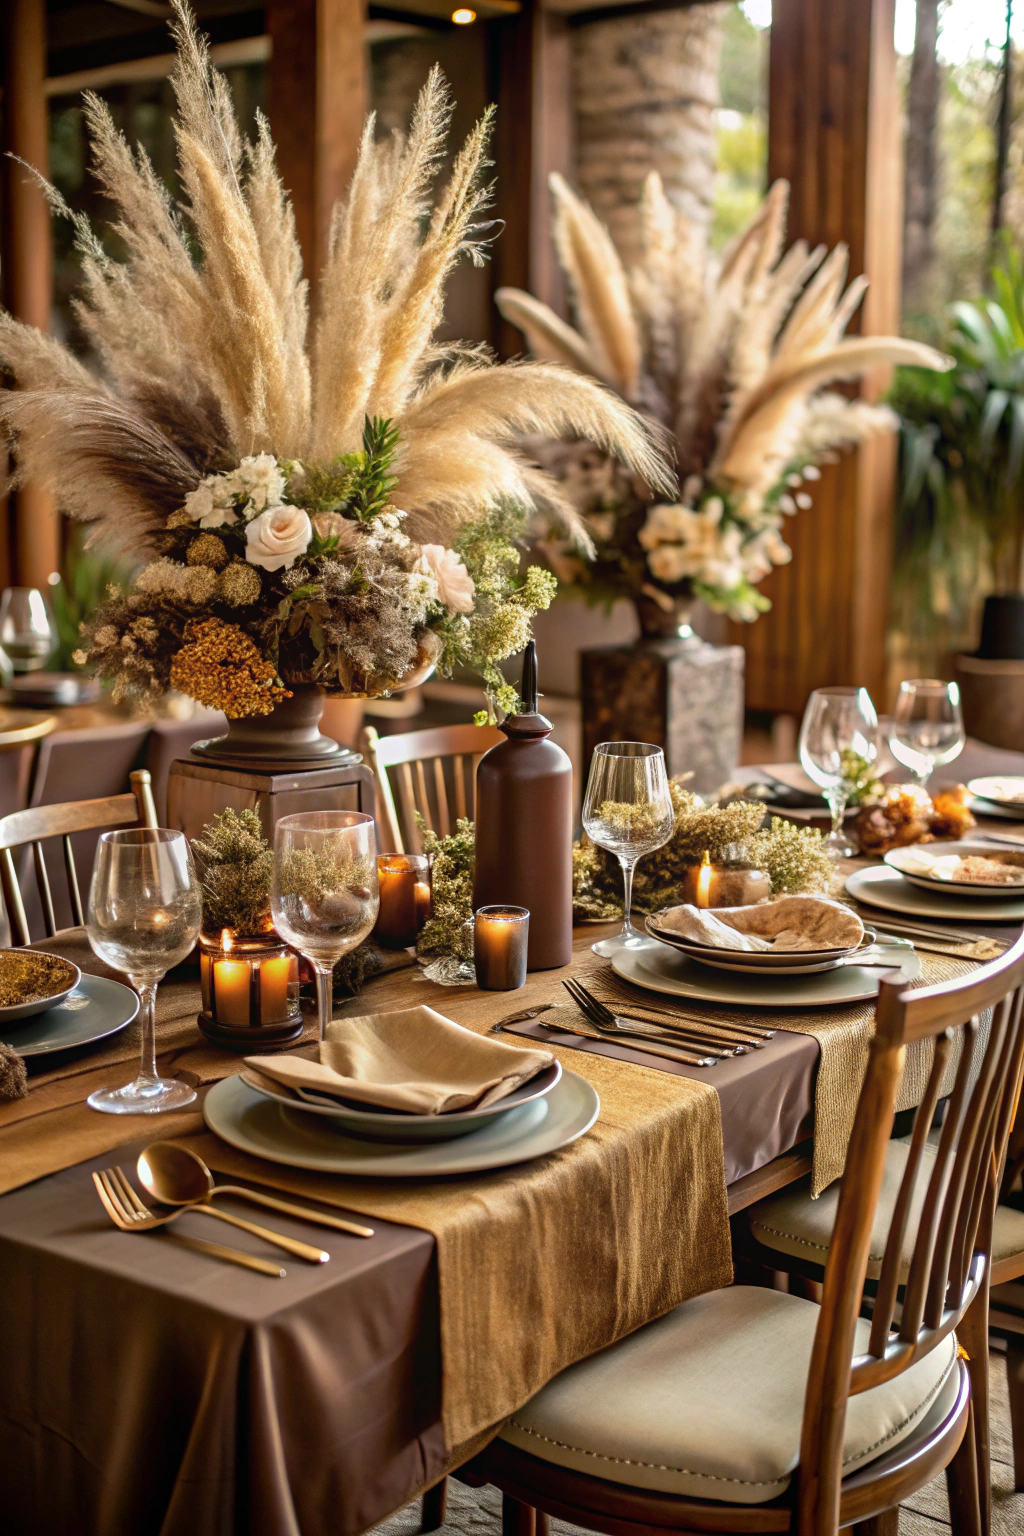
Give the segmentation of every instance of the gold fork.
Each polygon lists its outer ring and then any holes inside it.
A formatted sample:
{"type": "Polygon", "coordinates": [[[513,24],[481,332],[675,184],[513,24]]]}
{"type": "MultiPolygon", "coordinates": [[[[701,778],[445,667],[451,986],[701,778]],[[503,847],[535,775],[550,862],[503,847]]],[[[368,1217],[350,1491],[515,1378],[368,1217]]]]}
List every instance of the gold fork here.
{"type": "Polygon", "coordinates": [[[104,1188],[120,1212],[121,1220],[116,1222],[123,1230],[147,1231],[168,1225],[189,1211],[198,1212],[224,1221],[312,1263],[328,1263],[329,1254],[310,1245],[265,1228],[205,1204],[195,1204],[164,1214],[157,1214],[143,1203],[119,1166],[93,1174],[93,1180],[102,1201],[104,1188]]]}
{"type": "MultiPolygon", "coordinates": [[[[175,1232],[166,1232],[167,1239],[207,1256],[235,1264],[275,1278],[284,1278],[288,1272],[279,1265],[232,1248],[175,1232]]],[[[122,1203],[120,1195],[115,1197],[113,1182],[105,1183],[104,1179],[110,1174],[120,1173],[120,1169],[105,1171],[104,1175],[94,1172],[92,1178],[98,1195],[109,1217],[118,1229],[130,1233],[141,1229],[122,1203]]]]}

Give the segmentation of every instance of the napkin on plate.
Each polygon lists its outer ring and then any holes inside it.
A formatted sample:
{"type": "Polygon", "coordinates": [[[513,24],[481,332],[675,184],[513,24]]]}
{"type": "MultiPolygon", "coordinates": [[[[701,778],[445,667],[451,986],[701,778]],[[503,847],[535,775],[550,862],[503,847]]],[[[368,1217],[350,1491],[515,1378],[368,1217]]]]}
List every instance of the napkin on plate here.
{"type": "Polygon", "coordinates": [[[776,900],[736,908],[700,909],[688,904],[666,909],[656,915],[655,926],[696,942],[727,949],[789,951],[854,948],[861,943],[864,933],[863,924],[858,916],[840,903],[814,896],[783,896],[776,900]]]}
{"type": "Polygon", "coordinates": [[[467,1030],[424,1005],[409,1009],[332,1021],[319,1048],[319,1060],[291,1054],[245,1058],[246,1066],[290,1090],[311,1090],[319,1094],[412,1114],[436,1114],[481,1107],[502,1099],[553,1062],[553,1054],[544,1050],[519,1048],[467,1030]]]}

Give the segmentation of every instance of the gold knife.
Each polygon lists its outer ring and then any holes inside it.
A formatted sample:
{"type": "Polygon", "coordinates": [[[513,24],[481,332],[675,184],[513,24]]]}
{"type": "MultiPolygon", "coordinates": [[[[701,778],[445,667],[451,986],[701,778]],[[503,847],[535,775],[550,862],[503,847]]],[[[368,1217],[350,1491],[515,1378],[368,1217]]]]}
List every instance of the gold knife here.
{"type": "Polygon", "coordinates": [[[622,1044],[630,1049],[697,1067],[710,1067],[716,1065],[716,1058],[699,1057],[667,1045],[653,1042],[648,1036],[624,1031],[606,1034],[587,1031],[572,1025],[540,1020],[544,1028],[557,1032],[566,1032],[582,1038],[610,1044],[622,1044]]]}
{"type": "Polygon", "coordinates": [[[287,1273],[286,1269],[275,1263],[217,1243],[179,1233],[166,1232],[162,1235],[168,1240],[175,1242],[201,1254],[238,1265],[274,1278],[284,1278],[287,1273]]]}

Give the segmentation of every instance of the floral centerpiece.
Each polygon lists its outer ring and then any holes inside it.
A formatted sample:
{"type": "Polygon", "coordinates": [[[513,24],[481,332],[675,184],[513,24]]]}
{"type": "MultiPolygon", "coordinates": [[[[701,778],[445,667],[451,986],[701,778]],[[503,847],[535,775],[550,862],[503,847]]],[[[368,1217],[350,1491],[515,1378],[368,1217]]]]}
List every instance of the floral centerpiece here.
{"type": "Polygon", "coordinates": [[[595,380],[549,365],[497,366],[481,348],[435,344],[447,276],[460,256],[485,258],[487,187],[482,180],[490,113],[472,131],[439,198],[433,192],[451,114],[445,83],[435,69],[421,94],[407,138],[377,143],[369,119],[347,198],[335,211],[312,330],[292,208],[278,177],[269,130],[261,118],[254,143],[240,136],[225,79],[214,70],[184,0],[175,0],[177,147],[182,203],[176,207],[143,152],[128,147],[97,97],[85,96],[95,175],[114,206],[123,260],[112,259],[91,229],[46,188],[53,205],[75,221],[84,278],[78,314],[103,370],[97,377],[60,343],[0,313],[0,360],[16,388],[0,392],[0,419],[13,440],[17,476],[50,485],[62,509],[145,562],[130,588],[113,591],[88,624],[82,652],[122,698],[150,700],[174,687],[238,720],[268,714],[297,688],[376,695],[462,661],[478,667],[495,703],[515,707],[497,665],[527,643],[532,615],[550,602],[555,581],[538,566],[521,575],[517,539],[530,509],[545,505],[584,549],[590,537],[556,484],[516,451],[521,434],[586,436],[665,493],[674,485],[647,423],[595,380]]]}
{"type": "Polygon", "coordinates": [[[776,182],[750,225],[718,260],[708,246],[705,232],[671,206],[657,174],[649,175],[637,210],[643,258],[628,274],[604,226],[558,175],[552,177],[555,245],[570,285],[577,323],[575,330],[527,293],[505,287],[495,296],[503,315],[522,330],[535,356],[558,362],[607,384],[669,432],[677,449],[682,495],[669,501],[592,446],[548,447],[543,460],[562,480],[595,542],[598,557],[586,565],[558,529],[541,543],[559,577],[596,599],[633,598],[645,629],[674,624],[696,596],[734,619],[751,621],[770,606],[757,583],[792,555],[782,533],[785,517],[810,506],[821,461],[893,423],[891,411],[823,388],[836,379],[858,377],[881,364],[908,363],[943,369],[948,362],[930,347],[897,338],[843,336],[867,286],[863,276],[846,286],[847,248],[810,250],[803,240],[784,250],[788,184],[776,182]]]}

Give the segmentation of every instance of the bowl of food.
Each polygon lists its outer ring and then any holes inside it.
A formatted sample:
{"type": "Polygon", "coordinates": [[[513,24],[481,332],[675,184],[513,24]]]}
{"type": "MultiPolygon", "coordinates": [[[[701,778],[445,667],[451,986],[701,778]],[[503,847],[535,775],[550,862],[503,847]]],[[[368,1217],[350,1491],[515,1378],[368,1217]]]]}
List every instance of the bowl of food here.
{"type": "Polygon", "coordinates": [[[0,949],[0,1024],[7,1024],[36,1015],[63,1002],[80,982],[81,972],[73,963],[58,955],[29,948],[0,949]]]}

